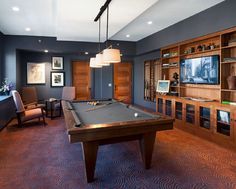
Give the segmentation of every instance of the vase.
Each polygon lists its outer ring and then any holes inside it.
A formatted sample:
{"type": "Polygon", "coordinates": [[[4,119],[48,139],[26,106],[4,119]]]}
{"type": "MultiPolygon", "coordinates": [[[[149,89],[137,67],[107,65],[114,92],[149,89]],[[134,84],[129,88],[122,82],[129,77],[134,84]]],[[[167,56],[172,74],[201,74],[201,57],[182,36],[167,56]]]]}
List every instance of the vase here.
{"type": "Polygon", "coordinates": [[[236,76],[229,76],[228,78],[227,76],[228,88],[231,90],[235,90],[236,88],[236,76]]]}

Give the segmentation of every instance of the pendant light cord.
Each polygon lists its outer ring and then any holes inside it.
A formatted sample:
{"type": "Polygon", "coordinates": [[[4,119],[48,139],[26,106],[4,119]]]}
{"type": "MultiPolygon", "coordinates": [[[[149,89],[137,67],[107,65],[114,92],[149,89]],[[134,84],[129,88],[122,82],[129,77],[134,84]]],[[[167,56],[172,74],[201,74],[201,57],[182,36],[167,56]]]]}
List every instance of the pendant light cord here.
{"type": "Polygon", "coordinates": [[[99,17],[99,42],[98,51],[100,54],[101,46],[100,41],[101,27],[101,19],[99,17]]]}
{"type": "Polygon", "coordinates": [[[109,16],[109,4],[107,7],[107,19],[106,32],[106,48],[108,48],[108,30],[109,16]]]}

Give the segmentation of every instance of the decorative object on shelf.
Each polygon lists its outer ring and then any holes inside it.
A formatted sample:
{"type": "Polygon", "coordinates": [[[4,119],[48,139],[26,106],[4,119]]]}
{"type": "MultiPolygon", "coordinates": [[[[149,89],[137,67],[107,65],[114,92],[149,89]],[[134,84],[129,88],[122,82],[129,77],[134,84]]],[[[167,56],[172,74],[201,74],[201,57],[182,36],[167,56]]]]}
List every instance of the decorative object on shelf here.
{"type": "Polygon", "coordinates": [[[51,87],[63,87],[65,84],[65,73],[63,72],[51,72],[51,87]]]}
{"type": "Polygon", "coordinates": [[[0,91],[2,95],[10,95],[10,93],[14,86],[12,82],[9,82],[7,78],[6,77],[2,83],[1,88],[0,86],[0,91]]]}
{"type": "Polygon", "coordinates": [[[177,86],[179,82],[178,83],[179,75],[176,71],[175,73],[174,71],[172,79],[173,77],[174,81],[172,81],[171,85],[173,86],[177,86]]]}
{"type": "Polygon", "coordinates": [[[170,91],[169,95],[172,96],[178,96],[180,94],[176,91],[170,91]]]}
{"type": "Polygon", "coordinates": [[[46,83],[45,78],[45,63],[27,63],[27,84],[44,84],[46,83]]]}
{"type": "Polygon", "coordinates": [[[169,67],[169,63],[165,63],[163,64],[162,65],[163,68],[168,68],[169,67]]]}
{"type": "Polygon", "coordinates": [[[163,53],[163,58],[169,58],[170,57],[170,53],[165,53],[164,55],[163,53]]]}
{"type": "Polygon", "coordinates": [[[55,70],[63,70],[63,57],[52,57],[52,69],[55,70]]]}
{"type": "Polygon", "coordinates": [[[223,61],[226,62],[235,62],[236,61],[236,57],[231,57],[229,58],[224,58],[223,61]]]}
{"type": "Polygon", "coordinates": [[[178,52],[170,52],[170,57],[173,57],[178,56],[178,52]]]}
{"type": "Polygon", "coordinates": [[[202,51],[208,50],[206,48],[206,45],[202,45],[202,51]]]}
{"type": "Polygon", "coordinates": [[[202,51],[202,45],[198,45],[197,49],[198,51],[202,51]]]}
{"type": "Polygon", "coordinates": [[[178,63],[176,62],[171,62],[173,63],[169,63],[169,67],[177,67],[178,65],[178,63]]]}
{"type": "Polygon", "coordinates": [[[194,53],[195,52],[195,48],[193,47],[190,48],[190,53],[194,53]]]}
{"type": "Polygon", "coordinates": [[[236,90],[236,76],[228,76],[227,79],[228,84],[228,88],[231,90],[236,90]]]}
{"type": "Polygon", "coordinates": [[[213,50],[215,47],[214,43],[210,44],[209,45],[211,50],[213,50]]]}

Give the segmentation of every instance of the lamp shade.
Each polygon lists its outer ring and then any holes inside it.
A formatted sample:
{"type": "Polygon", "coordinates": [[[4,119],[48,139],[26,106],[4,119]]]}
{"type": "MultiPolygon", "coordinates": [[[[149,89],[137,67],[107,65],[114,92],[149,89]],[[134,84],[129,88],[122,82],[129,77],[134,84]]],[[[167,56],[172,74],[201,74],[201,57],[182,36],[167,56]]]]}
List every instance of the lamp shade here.
{"type": "Polygon", "coordinates": [[[96,63],[96,59],[97,58],[93,57],[91,58],[90,59],[90,67],[93,68],[101,68],[102,66],[101,65],[97,65],[96,63]]]}
{"type": "Polygon", "coordinates": [[[103,54],[99,53],[97,54],[96,55],[96,65],[103,66],[109,66],[110,64],[109,63],[105,63],[103,59],[103,54]]]}
{"type": "Polygon", "coordinates": [[[118,49],[114,49],[110,48],[112,49],[104,49],[103,52],[103,61],[106,63],[119,63],[121,60],[120,54],[120,50],[118,49]]]}

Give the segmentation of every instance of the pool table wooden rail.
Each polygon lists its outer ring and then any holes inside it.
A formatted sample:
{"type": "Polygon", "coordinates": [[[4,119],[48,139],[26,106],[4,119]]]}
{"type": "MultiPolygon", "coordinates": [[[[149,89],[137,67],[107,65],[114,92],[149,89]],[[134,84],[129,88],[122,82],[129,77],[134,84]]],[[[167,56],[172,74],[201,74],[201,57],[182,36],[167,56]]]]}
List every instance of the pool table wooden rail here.
{"type": "Polygon", "coordinates": [[[102,124],[81,125],[80,127],[76,127],[76,123],[73,116],[70,109],[69,111],[68,109],[67,102],[62,101],[62,104],[64,115],[66,122],[67,131],[71,143],[86,141],[99,140],[112,137],[129,136],[129,135],[140,134],[146,132],[159,131],[173,129],[173,119],[172,119],[165,117],[155,118],[147,120],[127,121],[102,124]]]}
{"type": "Polygon", "coordinates": [[[92,182],[94,178],[94,174],[96,165],[97,153],[99,145],[111,144],[126,141],[135,140],[139,140],[139,144],[142,158],[145,168],[148,169],[150,168],[155,141],[157,131],[168,130],[173,129],[173,119],[165,117],[162,117],[153,119],[132,121],[125,121],[117,123],[101,124],[83,125],[79,127],[75,127],[76,123],[73,116],[71,112],[72,111],[67,109],[69,108],[66,101],[62,101],[62,104],[69,140],[72,143],[77,142],[81,142],[82,146],[87,182],[92,182]]]}

